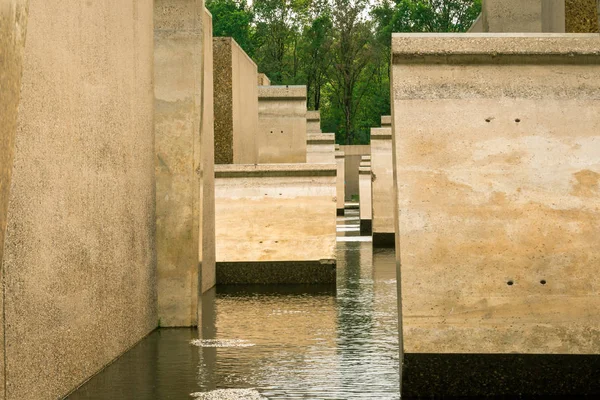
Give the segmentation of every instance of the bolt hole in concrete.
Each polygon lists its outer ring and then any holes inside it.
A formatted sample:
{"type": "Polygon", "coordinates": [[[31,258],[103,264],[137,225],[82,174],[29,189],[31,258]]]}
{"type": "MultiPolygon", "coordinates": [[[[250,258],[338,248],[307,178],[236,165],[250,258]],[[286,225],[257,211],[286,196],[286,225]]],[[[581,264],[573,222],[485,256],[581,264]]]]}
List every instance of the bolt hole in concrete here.
{"type": "Polygon", "coordinates": [[[521,121],[522,120],[518,118],[516,119],[515,120],[516,123],[520,123],[521,121]]]}
{"type": "Polygon", "coordinates": [[[507,285],[510,286],[512,286],[514,283],[514,281],[510,280],[508,282],[507,280],[507,285]]]}
{"type": "Polygon", "coordinates": [[[542,280],[541,279],[540,284],[545,285],[546,285],[547,281],[546,283],[546,280],[542,280]]]}
{"type": "Polygon", "coordinates": [[[488,123],[490,123],[492,120],[491,116],[490,118],[486,118],[485,121],[488,123]]]}
{"type": "MultiPolygon", "coordinates": [[[[337,244],[337,282],[329,285],[219,285],[202,297],[202,329],[182,328],[159,328],[72,394],[68,399],[154,400],[203,399],[210,400],[289,399],[399,399],[399,350],[397,324],[395,257],[392,249],[373,249],[371,243],[362,241],[359,232],[340,232],[338,236],[348,240],[337,244]]],[[[340,218],[337,227],[348,227],[357,222],[340,218]]]]}

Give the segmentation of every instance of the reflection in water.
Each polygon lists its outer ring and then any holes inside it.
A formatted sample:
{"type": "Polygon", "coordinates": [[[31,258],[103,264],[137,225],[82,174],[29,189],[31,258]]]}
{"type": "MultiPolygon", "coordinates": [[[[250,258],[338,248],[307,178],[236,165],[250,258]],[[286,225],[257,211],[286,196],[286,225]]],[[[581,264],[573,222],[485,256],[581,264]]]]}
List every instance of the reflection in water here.
{"type": "MultiPolygon", "coordinates": [[[[293,285],[280,287],[240,286],[219,287],[204,296],[202,305],[203,325],[201,335],[194,329],[159,329],[69,397],[70,400],[89,399],[187,399],[193,393],[228,388],[255,388],[265,397],[271,399],[307,398],[312,399],[397,399],[399,384],[395,270],[393,250],[372,251],[371,243],[362,241],[338,242],[338,287],[293,285]],[[191,344],[200,335],[202,341],[191,344]]],[[[359,235],[352,230],[358,222],[358,215],[348,215],[338,223],[349,227],[339,231],[349,241],[352,235],[359,235]]]]}

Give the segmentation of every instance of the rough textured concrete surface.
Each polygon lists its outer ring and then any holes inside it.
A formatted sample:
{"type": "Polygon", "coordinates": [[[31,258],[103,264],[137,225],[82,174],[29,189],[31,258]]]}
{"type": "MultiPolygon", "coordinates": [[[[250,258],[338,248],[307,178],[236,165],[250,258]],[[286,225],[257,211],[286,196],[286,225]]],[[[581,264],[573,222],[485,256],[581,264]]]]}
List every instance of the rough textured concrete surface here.
{"type": "Polygon", "coordinates": [[[25,43],[28,7],[28,0],[11,0],[0,3],[0,143],[0,313],[1,317],[0,322],[0,400],[5,399],[4,315],[3,271],[2,266],[6,220],[9,198],[9,192],[13,165],[14,145],[21,85],[23,52],[25,43]]]}
{"type": "Polygon", "coordinates": [[[337,215],[343,215],[345,206],[345,171],[344,152],[339,149],[339,145],[335,145],[338,150],[335,151],[336,169],[337,176],[336,179],[336,199],[337,215]]]}
{"type": "Polygon", "coordinates": [[[209,200],[213,158],[207,158],[213,145],[211,131],[202,129],[203,99],[204,34],[203,30],[204,8],[202,0],[155,0],[154,5],[154,70],[156,165],[156,234],[158,283],[158,309],[161,326],[192,326],[197,324],[199,268],[199,256],[210,260],[210,256],[203,253],[201,242],[213,240],[209,232],[202,236],[201,231],[211,208],[203,203],[209,200]]]}
{"type": "Polygon", "coordinates": [[[595,33],[600,32],[599,18],[600,8],[600,1],[596,0],[565,0],[566,6],[566,31],[572,33],[595,33]]]}
{"type": "Polygon", "coordinates": [[[353,196],[359,196],[359,168],[362,156],[371,154],[370,145],[340,145],[340,150],[344,152],[345,182],[345,200],[350,201],[353,196]]]}
{"type": "Polygon", "coordinates": [[[306,86],[260,86],[258,90],[259,100],[259,129],[257,145],[258,149],[258,162],[263,164],[278,163],[306,163],[306,143],[307,139],[306,114],[306,86]]]}
{"type": "MultiPolygon", "coordinates": [[[[217,276],[221,274],[220,265],[236,263],[242,267],[257,263],[265,264],[294,263],[300,268],[311,263],[330,269],[331,264],[335,263],[336,229],[336,170],[333,164],[274,164],[270,165],[220,165],[215,167],[216,212],[217,276]]],[[[242,283],[243,276],[235,283],[242,283]]]]}
{"type": "Polygon", "coordinates": [[[258,104],[257,67],[252,60],[231,37],[218,37],[213,39],[214,47],[214,82],[215,92],[214,96],[215,104],[215,164],[257,164],[258,104]]]}
{"type": "MultiPolygon", "coordinates": [[[[205,292],[216,284],[215,263],[215,220],[214,179],[214,162],[209,160],[214,160],[214,103],[213,64],[214,52],[212,39],[213,35],[213,27],[212,16],[208,10],[204,8],[203,26],[204,50],[204,82],[202,132],[203,181],[203,185],[200,186],[200,195],[202,199],[201,230],[199,234],[199,247],[201,251],[198,258],[201,271],[200,282],[201,293],[205,292]]],[[[197,312],[201,313],[200,305],[197,312]]],[[[202,320],[199,314],[198,321],[202,320]]]]}
{"type": "Polygon", "coordinates": [[[373,245],[377,246],[376,240],[393,245],[394,227],[394,209],[393,204],[394,200],[393,183],[392,140],[392,131],[391,127],[371,128],[371,156],[372,184],[372,217],[373,245]]]}
{"type": "Polygon", "coordinates": [[[600,220],[600,35],[507,35],[395,34],[392,39],[393,65],[394,164],[396,171],[399,251],[404,352],[411,353],[479,353],[600,354],[600,279],[596,271],[600,254],[600,238],[597,233],[600,220]]]}
{"type": "Polygon", "coordinates": [[[335,133],[327,133],[323,134],[319,133],[308,133],[307,148],[307,163],[316,163],[335,164],[335,133]]]}
{"type": "Polygon", "coordinates": [[[359,168],[359,206],[360,228],[361,235],[370,235],[372,232],[372,186],[371,163],[371,156],[362,156],[359,168]]]}
{"type": "Polygon", "coordinates": [[[320,121],[321,123],[320,115],[320,111],[307,111],[307,132],[310,133],[322,133],[321,128],[320,121]]]}
{"type": "Polygon", "coordinates": [[[482,4],[482,13],[469,32],[554,32],[558,33],[565,32],[565,0],[484,0],[482,4]]]}
{"type": "Polygon", "coordinates": [[[258,87],[259,86],[269,86],[271,83],[269,78],[263,73],[258,73],[257,78],[258,87]]]}
{"type": "Polygon", "coordinates": [[[6,399],[60,398],[117,357],[155,328],[157,323],[155,283],[152,57],[152,1],[117,0],[98,2],[71,2],[31,0],[29,6],[14,160],[3,264],[6,389],[6,399]]]}

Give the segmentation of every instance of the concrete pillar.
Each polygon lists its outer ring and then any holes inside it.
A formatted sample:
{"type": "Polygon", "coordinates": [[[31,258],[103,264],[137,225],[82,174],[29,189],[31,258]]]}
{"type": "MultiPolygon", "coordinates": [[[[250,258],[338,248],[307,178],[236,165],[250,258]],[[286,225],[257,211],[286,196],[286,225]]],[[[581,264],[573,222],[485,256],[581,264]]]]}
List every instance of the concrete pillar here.
{"type": "Polygon", "coordinates": [[[320,111],[307,111],[307,132],[310,133],[321,133],[320,116],[320,111]]]}
{"type": "Polygon", "coordinates": [[[381,126],[382,128],[386,127],[390,127],[391,129],[392,121],[392,117],[390,116],[381,116],[381,126]]]}
{"type": "Polygon", "coordinates": [[[316,163],[335,164],[335,134],[331,133],[309,133],[307,141],[307,163],[316,163]]]}
{"type": "Polygon", "coordinates": [[[213,158],[209,157],[213,143],[210,137],[211,132],[203,129],[204,27],[204,6],[202,0],[154,0],[154,78],[155,112],[156,188],[156,224],[158,311],[161,326],[192,326],[197,325],[199,285],[199,257],[202,256],[203,271],[214,267],[204,262],[211,259],[203,250],[212,251],[210,243],[215,238],[208,232],[202,232],[211,207],[205,203],[211,190],[213,158]]]}
{"type": "Polygon", "coordinates": [[[596,268],[600,257],[600,238],[597,233],[600,222],[600,165],[600,38],[597,34],[579,35],[519,34],[515,35],[395,34],[392,39],[393,65],[394,166],[400,249],[398,255],[403,362],[402,395],[495,396],[591,394],[599,390],[597,375],[600,359],[600,279],[596,268]]]}
{"type": "Polygon", "coordinates": [[[270,80],[267,76],[267,75],[263,73],[259,73],[257,76],[257,80],[258,86],[268,86],[271,84],[270,80]]]}
{"type": "Polygon", "coordinates": [[[28,0],[3,1],[0,5],[0,100],[0,151],[0,317],[0,368],[0,400],[5,400],[5,369],[4,336],[4,283],[3,260],[5,231],[14,153],[14,144],[21,85],[23,53],[27,26],[28,0]]]}
{"type": "Polygon", "coordinates": [[[371,156],[362,156],[359,171],[359,201],[360,233],[362,236],[371,235],[372,231],[372,187],[371,164],[371,156]]]}
{"type": "Polygon", "coordinates": [[[335,215],[336,171],[334,164],[304,164],[238,165],[218,165],[215,169],[216,182],[217,258],[217,283],[226,284],[334,283],[336,274],[336,219],[335,215]]]}
{"type": "MultiPolygon", "coordinates": [[[[395,236],[394,235],[394,210],[393,203],[394,199],[393,186],[392,138],[392,130],[390,125],[389,127],[375,128],[371,128],[371,145],[372,195],[372,223],[373,247],[394,247],[395,236]]],[[[391,117],[388,117],[389,122],[391,123],[391,117]]]]}
{"type": "Polygon", "coordinates": [[[344,216],[345,200],[345,174],[344,151],[339,150],[340,146],[336,145],[335,157],[336,163],[336,173],[337,177],[336,182],[336,200],[337,216],[344,216]]]}
{"type": "Polygon", "coordinates": [[[345,201],[351,201],[353,197],[358,197],[359,193],[359,175],[358,173],[362,155],[370,155],[370,145],[340,145],[340,150],[344,152],[345,176],[345,201]]]}
{"type": "MultiPolygon", "coordinates": [[[[154,227],[153,97],[152,92],[152,3],[148,1],[116,0],[97,2],[75,2],[30,0],[27,21],[27,36],[23,52],[22,80],[9,89],[13,94],[20,90],[12,180],[9,197],[3,266],[6,399],[62,398],[140,340],[157,326],[155,276],[154,227]]],[[[1,82],[2,130],[6,128],[4,109],[8,104],[14,117],[14,98],[4,96],[5,82],[1,82]]],[[[19,53],[22,42],[18,34],[13,43],[19,53]]],[[[15,28],[0,21],[0,30],[15,28]]],[[[17,31],[24,34],[24,22],[17,31]]],[[[15,70],[3,68],[1,74],[15,70]]],[[[2,58],[6,48],[2,42],[2,58]]],[[[0,9],[6,11],[4,0],[0,9]]]]}
{"type": "Polygon", "coordinates": [[[258,89],[259,103],[258,162],[262,164],[277,163],[306,163],[306,144],[307,138],[306,115],[306,86],[261,86],[258,89]]]}
{"type": "Polygon", "coordinates": [[[232,37],[217,37],[212,40],[215,46],[214,53],[215,113],[215,164],[257,164],[258,150],[257,145],[258,123],[258,103],[257,66],[232,37]]]}

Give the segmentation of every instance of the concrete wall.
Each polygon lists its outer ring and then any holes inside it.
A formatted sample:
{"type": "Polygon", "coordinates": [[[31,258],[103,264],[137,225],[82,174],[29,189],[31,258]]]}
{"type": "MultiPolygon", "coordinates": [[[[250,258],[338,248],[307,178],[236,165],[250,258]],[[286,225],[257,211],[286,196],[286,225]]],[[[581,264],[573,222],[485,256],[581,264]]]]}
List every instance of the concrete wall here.
{"type": "Polygon", "coordinates": [[[482,4],[482,13],[481,17],[474,25],[470,32],[565,32],[565,0],[484,0],[482,4]]]}
{"type": "Polygon", "coordinates": [[[217,283],[299,283],[334,282],[335,274],[336,219],[335,215],[336,179],[335,165],[329,164],[314,165],[304,164],[276,164],[272,165],[221,165],[216,167],[217,283]]]}
{"type": "Polygon", "coordinates": [[[372,232],[372,185],[371,164],[371,160],[370,156],[363,156],[359,168],[359,203],[360,231],[361,235],[370,235],[372,232]]]}
{"type": "Polygon", "coordinates": [[[343,151],[339,150],[339,145],[335,145],[338,150],[335,151],[336,169],[336,199],[337,215],[344,215],[345,201],[345,168],[344,155],[343,151]]]}
{"type": "Polygon", "coordinates": [[[320,111],[307,111],[307,132],[310,133],[321,133],[320,116],[320,111]]]}
{"type": "Polygon", "coordinates": [[[229,37],[218,37],[213,39],[215,56],[214,65],[215,107],[214,111],[215,121],[215,164],[252,164],[257,163],[258,151],[257,144],[258,122],[258,88],[256,84],[257,78],[257,66],[235,41],[229,37]]]}
{"type": "Polygon", "coordinates": [[[394,246],[394,210],[393,203],[394,199],[393,184],[392,137],[392,130],[390,126],[383,128],[371,128],[371,154],[372,184],[372,216],[373,246],[377,247],[382,246],[394,246]]]}
{"type": "Polygon", "coordinates": [[[266,164],[273,163],[306,163],[306,143],[307,139],[306,116],[306,86],[262,86],[258,88],[259,94],[259,130],[257,143],[258,147],[258,162],[266,164]]]}
{"type": "Polygon", "coordinates": [[[600,303],[597,261],[600,257],[600,240],[596,230],[600,222],[600,162],[600,41],[597,35],[565,36],[495,36],[394,34],[392,41],[393,69],[394,160],[397,177],[401,277],[404,352],[411,353],[469,353],[600,354],[600,303]]]}
{"type": "MultiPolygon", "coordinates": [[[[213,35],[213,19],[210,12],[204,7],[203,25],[204,55],[204,82],[202,129],[202,136],[203,144],[202,148],[203,166],[203,183],[200,187],[200,193],[203,203],[201,219],[201,229],[199,233],[199,247],[201,251],[198,259],[201,271],[200,282],[201,293],[205,292],[216,284],[215,262],[216,253],[215,246],[215,223],[214,162],[210,161],[215,159],[214,132],[214,92],[213,67],[214,52],[212,39],[213,35]]],[[[202,310],[199,304],[198,313],[202,310]]],[[[202,320],[199,314],[198,321],[202,320]]],[[[201,301],[201,295],[198,300],[201,301]]]]}
{"type": "Polygon", "coordinates": [[[340,150],[344,152],[345,176],[345,200],[350,201],[353,196],[359,196],[359,178],[358,170],[360,165],[361,157],[364,155],[370,155],[370,145],[340,145],[340,150]]]}
{"type": "Polygon", "coordinates": [[[318,133],[309,133],[307,143],[307,163],[316,163],[335,164],[335,134],[331,133],[322,134],[318,133]]]}
{"type": "Polygon", "coordinates": [[[155,281],[152,56],[152,1],[61,2],[30,0],[24,53],[15,152],[3,265],[6,392],[6,399],[61,398],[141,339],[157,325],[155,281]]]}
{"type": "Polygon", "coordinates": [[[13,166],[15,132],[16,134],[17,112],[19,104],[22,72],[22,63],[27,24],[28,0],[13,0],[0,3],[0,85],[0,119],[0,313],[1,317],[0,322],[0,400],[5,400],[5,389],[4,316],[4,279],[3,264],[4,242],[10,185],[13,166]]]}
{"type": "Polygon", "coordinates": [[[202,235],[201,230],[207,221],[211,208],[205,201],[213,201],[209,196],[211,190],[212,162],[213,164],[211,131],[202,129],[203,91],[204,33],[203,29],[204,9],[202,0],[156,0],[154,4],[154,71],[156,162],[157,263],[158,279],[158,310],[161,326],[196,326],[198,306],[199,256],[203,257],[202,269],[212,268],[203,261],[212,259],[204,250],[211,252],[210,243],[213,239],[209,233],[202,235]],[[199,244],[206,241],[206,249],[199,244]]]}
{"type": "Polygon", "coordinates": [[[263,73],[258,73],[257,78],[258,87],[259,86],[269,86],[271,83],[269,78],[263,73]]]}

